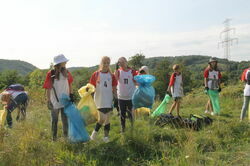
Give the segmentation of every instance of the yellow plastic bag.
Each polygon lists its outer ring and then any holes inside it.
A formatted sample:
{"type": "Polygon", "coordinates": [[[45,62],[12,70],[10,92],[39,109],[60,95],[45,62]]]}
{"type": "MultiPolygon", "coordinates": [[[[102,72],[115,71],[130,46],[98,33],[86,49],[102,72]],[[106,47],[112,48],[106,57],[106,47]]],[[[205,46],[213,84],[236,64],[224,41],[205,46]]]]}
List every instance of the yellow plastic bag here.
{"type": "Polygon", "coordinates": [[[95,92],[95,87],[91,84],[88,83],[86,86],[81,87],[78,91],[79,95],[80,95],[81,99],[79,102],[77,107],[80,112],[86,123],[87,124],[91,124],[96,122],[98,117],[97,108],[91,94],[94,92],[95,92]]]}
{"type": "Polygon", "coordinates": [[[150,109],[148,108],[142,107],[135,110],[135,116],[136,118],[148,116],[150,115],[150,109]]]}
{"type": "Polygon", "coordinates": [[[5,108],[5,106],[3,110],[0,110],[0,128],[3,128],[4,126],[7,114],[7,112],[5,108]]]}

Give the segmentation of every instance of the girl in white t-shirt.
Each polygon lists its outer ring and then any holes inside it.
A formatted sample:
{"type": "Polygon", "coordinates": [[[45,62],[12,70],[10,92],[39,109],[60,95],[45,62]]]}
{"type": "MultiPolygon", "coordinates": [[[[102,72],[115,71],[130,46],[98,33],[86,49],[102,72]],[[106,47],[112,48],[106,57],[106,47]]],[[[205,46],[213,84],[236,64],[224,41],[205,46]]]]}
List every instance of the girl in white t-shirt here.
{"type": "MultiPolygon", "coordinates": [[[[222,76],[220,71],[217,66],[218,62],[216,58],[212,57],[209,61],[208,66],[205,70],[204,73],[204,79],[205,89],[205,93],[208,94],[212,91],[217,92],[221,92],[221,88],[220,83],[221,85],[221,80],[222,76]]],[[[219,110],[215,110],[215,109],[219,109],[219,105],[218,104],[218,108],[213,108],[212,102],[210,98],[209,97],[208,103],[207,101],[205,113],[211,113],[211,115],[215,115],[219,110]]]]}
{"type": "Polygon", "coordinates": [[[57,127],[59,114],[61,111],[61,118],[63,126],[63,133],[64,137],[68,137],[68,120],[66,115],[64,112],[64,106],[60,103],[60,99],[64,93],[70,96],[72,102],[73,100],[73,93],[72,86],[73,78],[71,74],[67,69],[66,66],[67,61],[68,63],[68,59],[62,54],[59,55],[54,57],[54,69],[47,72],[46,78],[43,87],[44,88],[46,89],[47,99],[48,108],[51,110],[51,119],[52,133],[52,139],[54,142],[57,138],[57,127]]]}
{"type": "Polygon", "coordinates": [[[120,110],[121,128],[121,132],[125,132],[126,113],[128,113],[128,118],[130,119],[131,125],[132,127],[133,125],[133,112],[132,97],[134,92],[136,88],[134,78],[134,76],[138,74],[137,73],[136,71],[128,67],[128,63],[125,57],[121,57],[120,59],[119,57],[118,63],[120,67],[115,73],[116,80],[118,81],[117,91],[119,108],[120,110]]]}
{"type": "Polygon", "coordinates": [[[113,92],[115,91],[117,84],[115,77],[111,72],[110,67],[110,58],[106,56],[102,58],[101,63],[98,70],[92,74],[91,78],[90,79],[90,83],[96,87],[94,98],[95,103],[98,109],[98,120],[90,138],[93,140],[95,140],[99,130],[100,130],[101,126],[104,125],[104,139],[103,137],[104,142],[108,142],[109,141],[110,121],[109,122],[110,114],[111,110],[112,112],[113,106],[113,92]]]}
{"type": "Polygon", "coordinates": [[[244,102],[243,104],[241,113],[240,118],[241,122],[243,120],[245,116],[248,109],[250,109],[249,107],[250,103],[250,66],[249,68],[244,70],[244,72],[243,72],[241,77],[241,81],[245,83],[244,94],[244,102]]]}
{"type": "Polygon", "coordinates": [[[171,76],[167,92],[171,92],[172,96],[174,100],[174,102],[171,107],[169,113],[171,115],[172,115],[172,111],[176,108],[178,118],[180,116],[179,112],[181,99],[184,95],[183,90],[183,80],[182,75],[180,71],[180,68],[178,64],[175,64],[173,67],[174,72],[171,76]]]}

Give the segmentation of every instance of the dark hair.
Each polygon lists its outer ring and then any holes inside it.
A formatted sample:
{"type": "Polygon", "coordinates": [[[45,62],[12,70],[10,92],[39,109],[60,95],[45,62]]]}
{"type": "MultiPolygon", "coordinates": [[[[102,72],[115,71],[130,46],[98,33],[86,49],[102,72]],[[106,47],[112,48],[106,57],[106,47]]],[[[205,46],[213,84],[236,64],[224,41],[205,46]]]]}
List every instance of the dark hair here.
{"type": "Polygon", "coordinates": [[[54,66],[55,74],[55,79],[60,80],[60,74],[61,72],[63,76],[67,78],[68,76],[68,71],[65,67],[61,67],[61,64],[58,64],[54,66]]]}
{"type": "Polygon", "coordinates": [[[210,62],[207,68],[207,69],[212,70],[212,69],[216,71],[218,71],[218,64],[217,66],[218,62],[216,62],[214,68],[212,66],[210,62]]]}

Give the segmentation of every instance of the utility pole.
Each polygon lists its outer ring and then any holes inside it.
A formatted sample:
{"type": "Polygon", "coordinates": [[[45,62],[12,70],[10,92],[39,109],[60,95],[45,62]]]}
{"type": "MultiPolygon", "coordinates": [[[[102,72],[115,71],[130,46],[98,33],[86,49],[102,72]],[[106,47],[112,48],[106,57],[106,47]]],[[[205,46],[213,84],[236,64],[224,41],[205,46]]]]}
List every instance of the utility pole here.
{"type": "Polygon", "coordinates": [[[223,48],[224,46],[224,58],[228,60],[232,59],[231,58],[230,53],[230,46],[234,46],[233,45],[235,41],[237,45],[238,43],[238,38],[231,38],[231,33],[232,31],[234,35],[235,33],[235,28],[231,28],[230,25],[230,21],[233,19],[226,19],[223,23],[225,26],[224,30],[220,33],[220,36],[221,42],[218,43],[218,47],[220,47],[220,44],[223,48]]]}

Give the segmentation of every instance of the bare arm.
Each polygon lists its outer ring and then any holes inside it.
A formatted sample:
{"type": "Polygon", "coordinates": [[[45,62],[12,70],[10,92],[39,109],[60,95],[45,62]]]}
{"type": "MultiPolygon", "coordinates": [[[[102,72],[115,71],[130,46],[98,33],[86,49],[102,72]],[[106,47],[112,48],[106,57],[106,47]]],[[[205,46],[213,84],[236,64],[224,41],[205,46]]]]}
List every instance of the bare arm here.
{"type": "Polygon", "coordinates": [[[69,93],[72,94],[73,92],[72,84],[69,84],[69,93]]]}
{"type": "Polygon", "coordinates": [[[51,101],[50,97],[51,89],[46,89],[46,91],[47,101],[51,101]]]}
{"type": "Polygon", "coordinates": [[[204,78],[204,81],[205,87],[208,87],[208,79],[206,78],[204,78]]]}

